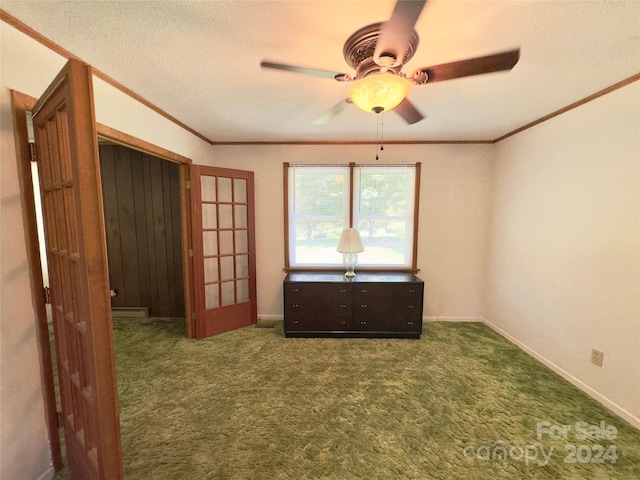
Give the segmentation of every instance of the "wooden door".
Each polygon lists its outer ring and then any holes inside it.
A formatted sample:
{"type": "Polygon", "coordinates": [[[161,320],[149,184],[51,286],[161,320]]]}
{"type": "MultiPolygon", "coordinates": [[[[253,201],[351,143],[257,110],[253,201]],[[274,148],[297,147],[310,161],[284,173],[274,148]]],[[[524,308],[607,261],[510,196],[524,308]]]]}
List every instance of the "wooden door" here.
{"type": "Polygon", "coordinates": [[[191,171],[192,193],[191,197],[194,261],[193,265],[196,315],[194,321],[196,338],[202,338],[257,323],[256,287],[254,196],[254,181],[253,172],[193,165],[191,171]]]}
{"type": "Polygon", "coordinates": [[[54,327],[67,458],[72,478],[86,480],[118,480],[123,478],[111,318],[102,197],[90,66],[71,59],[32,109],[37,160],[39,164],[54,327]]]}

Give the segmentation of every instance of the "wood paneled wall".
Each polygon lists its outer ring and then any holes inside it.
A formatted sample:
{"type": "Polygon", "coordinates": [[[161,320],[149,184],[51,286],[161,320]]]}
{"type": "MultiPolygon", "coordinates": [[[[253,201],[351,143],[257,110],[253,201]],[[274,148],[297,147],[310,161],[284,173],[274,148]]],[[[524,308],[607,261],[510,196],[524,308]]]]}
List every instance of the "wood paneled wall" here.
{"type": "Polygon", "coordinates": [[[182,260],[179,168],[176,164],[118,145],[100,145],[100,155],[107,241],[109,273],[111,289],[118,290],[118,296],[112,299],[112,307],[148,307],[150,316],[184,316],[184,298],[182,260]]]}

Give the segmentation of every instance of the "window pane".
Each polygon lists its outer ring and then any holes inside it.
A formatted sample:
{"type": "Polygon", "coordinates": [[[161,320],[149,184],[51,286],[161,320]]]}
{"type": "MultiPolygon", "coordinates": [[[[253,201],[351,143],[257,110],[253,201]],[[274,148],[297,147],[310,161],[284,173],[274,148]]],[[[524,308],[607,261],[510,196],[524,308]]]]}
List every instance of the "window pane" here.
{"type": "Polygon", "coordinates": [[[217,231],[204,231],[203,234],[203,253],[205,256],[216,255],[218,254],[217,247],[217,231]]]}
{"type": "Polygon", "coordinates": [[[358,261],[359,265],[384,266],[410,266],[412,260],[414,179],[415,171],[413,167],[363,167],[356,169],[354,222],[362,237],[365,249],[359,256],[358,261]]]}
{"type": "Polygon", "coordinates": [[[248,280],[241,280],[236,282],[237,288],[236,292],[237,296],[237,302],[239,303],[249,301],[249,284],[248,280]]]}
{"type": "Polygon", "coordinates": [[[233,222],[232,205],[219,205],[219,228],[233,228],[233,222]]]}
{"type": "Polygon", "coordinates": [[[217,210],[215,204],[202,204],[202,225],[204,229],[213,229],[217,228],[217,210]]]}
{"type": "Polygon", "coordinates": [[[244,230],[239,230],[234,232],[235,236],[235,253],[244,253],[248,252],[248,231],[244,230]]]}
{"type": "Polygon", "coordinates": [[[216,284],[206,285],[205,288],[205,308],[208,309],[217,308],[220,306],[219,297],[219,286],[216,282],[216,284]]]}
{"type": "Polygon", "coordinates": [[[234,179],[234,203],[247,203],[247,181],[244,179],[234,179]]]}
{"type": "Polygon", "coordinates": [[[226,280],[233,279],[235,275],[234,274],[234,256],[228,256],[226,257],[220,257],[220,268],[221,280],[226,280]]]}
{"type": "Polygon", "coordinates": [[[232,179],[224,177],[218,177],[218,202],[227,202],[232,203],[232,179]]]}
{"type": "Polygon", "coordinates": [[[201,189],[202,193],[201,198],[204,201],[209,201],[213,202],[216,201],[216,177],[206,176],[202,175],[201,178],[201,189]]]}
{"type": "Polygon", "coordinates": [[[215,256],[214,258],[204,258],[204,282],[207,283],[218,281],[218,260],[215,256]]]}
{"type": "Polygon", "coordinates": [[[221,231],[219,234],[220,241],[219,248],[219,254],[223,255],[228,254],[233,254],[234,243],[233,236],[233,231],[221,231]]]}
{"type": "Polygon", "coordinates": [[[246,205],[235,205],[235,228],[246,228],[248,223],[248,211],[246,205]]]}
{"type": "Polygon", "coordinates": [[[235,303],[235,284],[234,280],[229,282],[225,282],[221,284],[222,297],[221,302],[222,306],[230,305],[235,303]]]}
{"type": "Polygon", "coordinates": [[[342,256],[336,250],[342,230],[347,223],[349,190],[349,167],[290,167],[289,221],[290,265],[342,265],[342,256]]]}

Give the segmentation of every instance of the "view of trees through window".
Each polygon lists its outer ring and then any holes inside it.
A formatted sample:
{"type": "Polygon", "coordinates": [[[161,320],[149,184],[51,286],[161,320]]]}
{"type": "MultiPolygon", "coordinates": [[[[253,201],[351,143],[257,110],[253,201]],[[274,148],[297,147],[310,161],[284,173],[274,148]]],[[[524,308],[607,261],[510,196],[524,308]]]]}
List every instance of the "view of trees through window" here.
{"type": "Polygon", "coordinates": [[[415,166],[356,167],[352,169],[347,166],[332,167],[328,166],[296,166],[289,168],[289,190],[288,194],[289,222],[289,258],[291,266],[342,266],[342,256],[336,249],[342,230],[349,225],[350,202],[353,202],[353,226],[359,230],[366,250],[359,255],[358,265],[410,267],[413,241],[413,208],[415,181],[415,166]],[[350,175],[354,176],[352,193],[350,175]]]}

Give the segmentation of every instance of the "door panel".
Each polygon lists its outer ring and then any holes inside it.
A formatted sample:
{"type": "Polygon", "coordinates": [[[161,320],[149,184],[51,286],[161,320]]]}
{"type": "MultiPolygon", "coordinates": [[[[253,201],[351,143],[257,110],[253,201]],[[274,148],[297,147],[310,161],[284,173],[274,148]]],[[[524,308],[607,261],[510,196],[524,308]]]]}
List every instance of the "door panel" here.
{"type": "Polygon", "coordinates": [[[33,119],[37,160],[40,168],[47,256],[49,265],[52,308],[62,406],[62,423],[64,427],[67,457],[73,478],[82,479],[118,480],[123,478],[114,360],[104,223],[92,91],[92,79],[90,67],[71,59],[34,107],[33,119]]]}
{"type": "Polygon", "coordinates": [[[256,304],[255,227],[254,213],[253,172],[193,165],[191,173],[192,187],[192,217],[194,256],[194,283],[196,312],[195,334],[198,339],[257,323],[256,304]]]}

